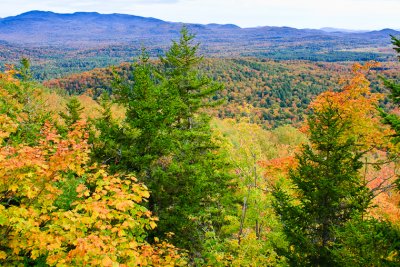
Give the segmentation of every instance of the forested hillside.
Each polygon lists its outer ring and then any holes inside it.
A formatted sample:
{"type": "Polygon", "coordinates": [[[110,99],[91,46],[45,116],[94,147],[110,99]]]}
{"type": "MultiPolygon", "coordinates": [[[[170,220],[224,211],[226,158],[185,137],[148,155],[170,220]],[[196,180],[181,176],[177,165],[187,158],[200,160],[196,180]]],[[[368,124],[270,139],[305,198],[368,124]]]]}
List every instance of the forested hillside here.
{"type": "MultiPolygon", "coordinates": [[[[0,19],[0,66],[7,62],[16,64],[21,57],[29,57],[32,62],[32,69],[35,78],[41,80],[63,77],[67,74],[83,72],[98,67],[104,67],[129,61],[140,55],[142,46],[146,47],[150,56],[155,57],[162,55],[168,47],[171,39],[176,39],[183,24],[175,22],[169,22],[157,19],[123,14],[101,14],[94,12],[79,12],[71,14],[61,14],[50,12],[33,11],[14,16],[0,19]]],[[[208,57],[227,58],[254,57],[267,59],[286,60],[303,60],[333,62],[354,61],[395,61],[395,56],[391,48],[389,35],[399,35],[398,31],[390,29],[384,29],[377,31],[352,32],[336,30],[332,31],[313,29],[299,29],[288,27],[261,27],[243,28],[230,24],[187,24],[188,29],[197,34],[197,40],[202,43],[199,51],[208,57]]]]}
{"type": "MultiPolygon", "coordinates": [[[[24,58],[14,66],[8,64],[0,75],[0,235],[0,266],[396,266],[400,265],[399,120],[399,62],[334,63],[244,58],[203,59],[194,35],[184,26],[178,40],[174,41],[157,61],[144,48],[134,63],[78,74],[44,82],[36,81],[28,59],[24,58]]],[[[394,50],[400,53],[400,41],[393,37],[394,50]]]]}
{"type": "MultiPolygon", "coordinates": [[[[217,93],[213,98],[218,99],[224,99],[225,103],[218,107],[214,114],[221,118],[239,118],[243,116],[251,116],[252,120],[268,128],[286,124],[300,125],[304,119],[310,102],[319,94],[327,90],[337,90],[343,86],[341,82],[345,83],[345,79],[349,77],[352,63],[333,63],[323,62],[315,63],[307,61],[281,61],[247,58],[239,59],[207,59],[200,65],[200,70],[223,84],[225,89],[217,93]]],[[[71,94],[83,94],[87,92],[95,97],[99,96],[102,92],[112,93],[113,70],[127,78],[132,78],[132,64],[125,63],[114,68],[96,69],[92,71],[71,75],[64,78],[50,80],[43,83],[50,88],[61,88],[71,94]]],[[[388,62],[384,62],[367,74],[372,82],[371,88],[375,92],[385,92],[386,90],[377,76],[382,75],[392,78],[397,78],[400,70],[399,64],[388,62]]],[[[386,99],[381,102],[381,105],[388,106],[390,102],[386,99]]]]}

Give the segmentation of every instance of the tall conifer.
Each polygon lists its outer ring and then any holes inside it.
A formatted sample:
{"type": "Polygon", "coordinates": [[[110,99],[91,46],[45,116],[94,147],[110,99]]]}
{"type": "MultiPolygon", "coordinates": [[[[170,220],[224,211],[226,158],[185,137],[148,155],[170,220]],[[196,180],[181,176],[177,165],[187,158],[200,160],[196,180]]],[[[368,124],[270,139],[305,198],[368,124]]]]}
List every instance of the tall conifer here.
{"type": "Polygon", "coordinates": [[[335,266],[335,261],[331,250],[334,246],[337,239],[335,232],[355,217],[361,216],[368,208],[371,200],[370,191],[365,187],[359,174],[359,170],[363,165],[360,159],[363,153],[357,151],[357,146],[352,138],[348,138],[344,134],[349,125],[342,118],[339,110],[328,105],[324,110],[315,113],[308,121],[311,145],[305,145],[301,154],[297,155],[298,166],[290,172],[290,178],[294,187],[293,192],[289,193],[280,188],[276,189],[274,193],[276,200],[274,206],[283,223],[285,234],[289,243],[289,250],[280,252],[288,258],[292,266],[335,266]]]}

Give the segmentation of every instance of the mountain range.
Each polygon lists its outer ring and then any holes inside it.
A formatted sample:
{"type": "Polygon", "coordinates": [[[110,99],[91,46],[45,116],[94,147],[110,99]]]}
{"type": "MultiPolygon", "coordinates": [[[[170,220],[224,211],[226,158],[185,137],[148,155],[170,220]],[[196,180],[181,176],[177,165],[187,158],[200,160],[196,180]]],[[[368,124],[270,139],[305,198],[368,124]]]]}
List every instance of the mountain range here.
{"type": "MultiPolygon", "coordinates": [[[[58,77],[60,72],[64,73],[68,72],[72,73],[129,61],[140,53],[142,46],[146,47],[151,56],[157,56],[163,53],[171,43],[171,40],[176,40],[184,23],[163,21],[159,19],[122,14],[101,14],[94,12],[79,12],[71,14],[61,14],[45,11],[31,11],[18,15],[0,19],[0,67],[6,63],[15,63],[23,56],[31,59],[38,73],[46,70],[48,77],[58,77]]],[[[244,28],[231,24],[189,24],[185,24],[196,36],[196,41],[201,42],[200,51],[204,56],[229,58],[248,57],[266,58],[280,60],[343,61],[365,61],[372,60],[383,61],[394,60],[395,56],[392,50],[390,35],[400,36],[400,32],[392,29],[385,29],[377,31],[351,31],[333,28],[311,29],[298,29],[290,27],[276,27],[268,26],[262,27],[244,28]]]]}
{"type": "MultiPolygon", "coordinates": [[[[161,45],[176,37],[179,33],[182,23],[169,22],[154,18],[147,18],[138,16],[121,14],[101,14],[94,12],[79,12],[71,14],[61,14],[43,11],[32,11],[19,15],[0,19],[0,40],[10,43],[38,46],[90,46],[102,44],[126,43],[139,41],[151,43],[157,42],[161,45]]],[[[337,39],[345,46],[350,44],[354,45],[373,44],[377,46],[390,44],[389,34],[398,35],[400,32],[389,29],[367,32],[348,31],[330,28],[324,28],[320,30],[306,29],[298,29],[287,27],[271,27],[241,28],[232,24],[187,24],[190,29],[197,34],[198,39],[208,45],[219,43],[232,44],[244,42],[249,45],[256,43],[266,43],[277,44],[281,43],[312,42],[317,40],[330,41],[337,39]]]]}

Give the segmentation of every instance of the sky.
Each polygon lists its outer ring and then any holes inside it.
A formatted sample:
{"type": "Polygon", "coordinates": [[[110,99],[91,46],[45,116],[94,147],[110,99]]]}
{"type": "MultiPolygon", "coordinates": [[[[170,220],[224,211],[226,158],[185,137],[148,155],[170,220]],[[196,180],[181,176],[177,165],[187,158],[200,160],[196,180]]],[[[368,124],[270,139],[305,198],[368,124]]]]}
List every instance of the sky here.
{"type": "Polygon", "coordinates": [[[270,26],[287,26],[299,28],[312,28],[331,27],[347,29],[370,30],[387,28],[400,29],[400,0],[0,0],[0,17],[5,17],[15,15],[32,10],[41,10],[62,13],[71,13],[81,11],[93,11],[106,14],[119,13],[158,18],[168,21],[192,23],[231,23],[243,27],[270,26]]]}

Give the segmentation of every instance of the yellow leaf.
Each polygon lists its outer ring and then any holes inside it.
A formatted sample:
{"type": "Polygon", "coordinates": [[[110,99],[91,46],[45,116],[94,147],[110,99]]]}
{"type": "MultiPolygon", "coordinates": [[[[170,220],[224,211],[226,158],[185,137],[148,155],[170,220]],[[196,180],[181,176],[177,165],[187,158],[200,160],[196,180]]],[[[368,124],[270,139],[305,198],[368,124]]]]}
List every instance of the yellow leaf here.
{"type": "Polygon", "coordinates": [[[113,266],[113,262],[107,255],[104,259],[103,257],[102,264],[102,266],[107,267],[109,266],[113,266]]]}
{"type": "Polygon", "coordinates": [[[148,191],[142,191],[141,196],[145,198],[149,198],[150,195],[148,191]]]}
{"type": "Polygon", "coordinates": [[[40,254],[38,250],[32,250],[31,253],[31,258],[33,259],[37,259],[40,254]]]}
{"type": "Polygon", "coordinates": [[[157,224],[153,221],[152,222],[151,220],[149,224],[152,229],[156,228],[157,224]]]}

